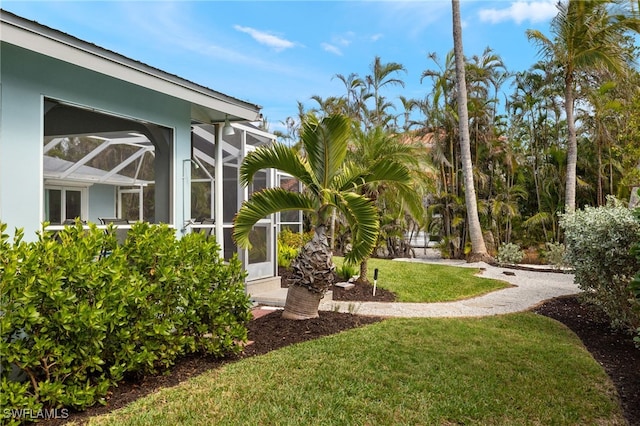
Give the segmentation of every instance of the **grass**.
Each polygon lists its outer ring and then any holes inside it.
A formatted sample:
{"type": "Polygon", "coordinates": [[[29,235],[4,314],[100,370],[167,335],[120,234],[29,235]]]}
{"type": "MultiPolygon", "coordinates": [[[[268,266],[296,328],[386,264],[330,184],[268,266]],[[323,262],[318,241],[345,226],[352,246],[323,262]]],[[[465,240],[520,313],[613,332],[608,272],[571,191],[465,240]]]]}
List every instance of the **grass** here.
{"type": "Polygon", "coordinates": [[[307,424],[330,425],[402,424],[413,425],[470,424],[495,425],[541,425],[624,424],[613,386],[603,370],[584,348],[578,338],[561,324],[531,312],[479,319],[390,319],[368,326],[275,351],[263,356],[249,358],[206,373],[173,388],[163,389],[124,408],[90,420],[90,425],[255,425],[296,425],[307,424]]]}
{"type": "MultiPolygon", "coordinates": [[[[477,268],[465,268],[443,265],[438,265],[415,262],[407,262],[373,258],[368,261],[369,280],[373,283],[373,275],[375,267],[379,270],[377,286],[396,293],[399,302],[445,302],[470,298],[511,286],[507,282],[475,276],[481,271],[477,268]]],[[[334,262],[338,268],[345,260],[341,257],[334,257],[334,262]]]]}

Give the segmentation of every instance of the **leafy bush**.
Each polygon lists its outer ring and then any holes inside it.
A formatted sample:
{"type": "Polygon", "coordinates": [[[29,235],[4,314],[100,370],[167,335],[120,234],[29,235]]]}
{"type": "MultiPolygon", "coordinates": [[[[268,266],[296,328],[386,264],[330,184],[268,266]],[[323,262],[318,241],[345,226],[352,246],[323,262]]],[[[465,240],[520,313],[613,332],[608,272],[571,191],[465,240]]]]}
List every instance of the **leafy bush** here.
{"type": "Polygon", "coordinates": [[[286,268],[291,268],[291,262],[296,258],[299,253],[299,249],[287,245],[280,244],[278,247],[278,266],[286,268]]]}
{"type": "Polygon", "coordinates": [[[278,266],[286,268],[290,268],[292,260],[296,258],[300,250],[306,243],[310,241],[313,235],[313,232],[303,233],[298,233],[285,228],[278,234],[278,266]]]}
{"type": "Polygon", "coordinates": [[[307,242],[311,241],[313,236],[313,232],[309,232],[305,233],[294,232],[287,228],[285,228],[279,233],[278,237],[278,241],[279,245],[284,245],[298,249],[302,248],[307,242]]]}
{"type": "Polygon", "coordinates": [[[517,244],[510,243],[503,243],[498,250],[497,258],[496,258],[499,263],[510,264],[516,264],[522,261],[524,253],[517,244]]]}
{"type": "Polygon", "coordinates": [[[351,278],[359,274],[359,269],[357,265],[354,265],[347,262],[343,262],[338,268],[337,266],[336,272],[340,279],[347,281],[351,278]]]}
{"type": "Polygon", "coordinates": [[[561,216],[560,224],[565,232],[566,258],[575,269],[575,280],[583,291],[584,299],[601,307],[611,319],[613,326],[633,330],[640,326],[640,301],[634,297],[629,284],[640,268],[640,262],[631,254],[631,248],[640,244],[640,223],[634,219],[632,211],[611,197],[605,207],[587,207],[572,214],[561,216]]]}
{"type": "Polygon", "coordinates": [[[6,224],[0,224],[0,287],[3,297],[0,303],[0,352],[3,356],[0,389],[2,409],[29,409],[70,407],[81,409],[103,401],[108,389],[127,375],[147,374],[170,365],[181,355],[200,352],[217,356],[241,350],[240,342],[246,339],[246,324],[250,317],[249,301],[244,291],[244,274],[236,257],[225,265],[218,256],[218,247],[214,240],[196,232],[176,241],[175,231],[164,225],[134,224],[122,246],[117,244],[113,227],[106,233],[92,225],[85,230],[80,223],[56,233],[45,231],[38,234],[38,240],[31,243],[24,242],[22,231],[17,231],[12,244],[5,233],[6,224]],[[8,380],[14,365],[28,378],[26,383],[18,383],[8,380]]]}
{"type": "Polygon", "coordinates": [[[551,265],[556,268],[560,268],[568,266],[565,256],[566,252],[566,248],[564,244],[556,242],[550,243],[548,241],[545,245],[545,250],[543,251],[543,255],[545,259],[547,264],[551,265]]]}

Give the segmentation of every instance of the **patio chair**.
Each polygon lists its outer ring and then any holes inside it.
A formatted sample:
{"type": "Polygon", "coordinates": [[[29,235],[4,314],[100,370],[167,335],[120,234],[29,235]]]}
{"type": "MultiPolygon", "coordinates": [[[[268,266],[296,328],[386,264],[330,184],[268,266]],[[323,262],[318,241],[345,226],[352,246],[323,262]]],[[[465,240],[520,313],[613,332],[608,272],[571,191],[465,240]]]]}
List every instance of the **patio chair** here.
{"type": "MultiPolygon", "coordinates": [[[[194,228],[194,231],[203,233],[206,236],[214,235],[215,233],[213,228],[194,228]]],[[[200,221],[200,224],[205,225],[213,225],[215,222],[213,218],[205,218],[200,221]]]]}
{"type": "MultiPolygon", "coordinates": [[[[127,219],[117,218],[99,218],[102,225],[114,224],[115,225],[128,225],[131,223],[127,219]]],[[[126,239],[129,229],[116,228],[115,233],[116,238],[119,244],[123,244],[126,239]]]]}

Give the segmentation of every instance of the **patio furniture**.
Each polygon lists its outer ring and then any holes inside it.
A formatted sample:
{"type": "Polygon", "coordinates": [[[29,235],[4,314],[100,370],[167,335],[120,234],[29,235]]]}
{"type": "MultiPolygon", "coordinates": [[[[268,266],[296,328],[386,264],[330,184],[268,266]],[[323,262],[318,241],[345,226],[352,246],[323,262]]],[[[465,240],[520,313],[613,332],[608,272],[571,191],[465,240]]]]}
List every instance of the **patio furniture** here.
{"type": "Polygon", "coordinates": [[[196,223],[193,227],[193,232],[203,233],[204,235],[208,237],[215,234],[215,228],[212,226],[215,224],[215,220],[212,218],[205,218],[196,223]]]}
{"type": "Polygon", "coordinates": [[[118,225],[130,225],[130,223],[127,219],[117,218],[99,218],[102,225],[107,225],[111,224],[116,225],[115,234],[118,243],[123,244],[126,239],[129,229],[129,227],[123,228],[119,228],[118,225]]]}

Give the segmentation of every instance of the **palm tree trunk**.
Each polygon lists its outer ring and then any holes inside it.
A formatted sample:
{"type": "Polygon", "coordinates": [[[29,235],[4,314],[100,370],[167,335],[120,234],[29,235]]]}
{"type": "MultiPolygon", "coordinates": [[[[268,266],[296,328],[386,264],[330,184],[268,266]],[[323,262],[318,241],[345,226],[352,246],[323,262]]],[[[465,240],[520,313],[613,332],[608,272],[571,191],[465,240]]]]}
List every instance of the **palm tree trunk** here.
{"type": "Polygon", "coordinates": [[[597,143],[597,206],[601,206],[604,205],[603,178],[602,167],[602,144],[600,138],[598,138],[597,143]]]}
{"type": "Polygon", "coordinates": [[[292,263],[293,275],[293,285],[289,287],[282,318],[298,320],[317,318],[319,304],[324,295],[333,284],[333,273],[335,269],[332,259],[332,253],[329,247],[325,225],[320,225],[315,228],[314,235],[311,241],[306,244],[292,263]]]}
{"type": "Polygon", "coordinates": [[[577,140],[573,105],[574,101],[573,96],[573,80],[570,75],[565,78],[565,109],[568,128],[567,155],[566,185],[565,192],[565,213],[572,213],[575,211],[576,197],[576,181],[577,177],[576,173],[577,163],[577,140]]]}
{"type": "Polygon", "coordinates": [[[358,280],[358,282],[363,283],[368,283],[368,276],[367,278],[368,272],[368,258],[366,258],[361,262],[360,267],[360,274],[358,280]]]}
{"type": "Polygon", "coordinates": [[[460,0],[452,0],[454,49],[457,84],[458,109],[460,138],[460,145],[465,191],[465,200],[467,212],[468,227],[472,248],[469,258],[472,262],[491,259],[487,252],[479,220],[476,195],[473,176],[473,166],[471,158],[466,85],[460,13],[460,0]]]}

